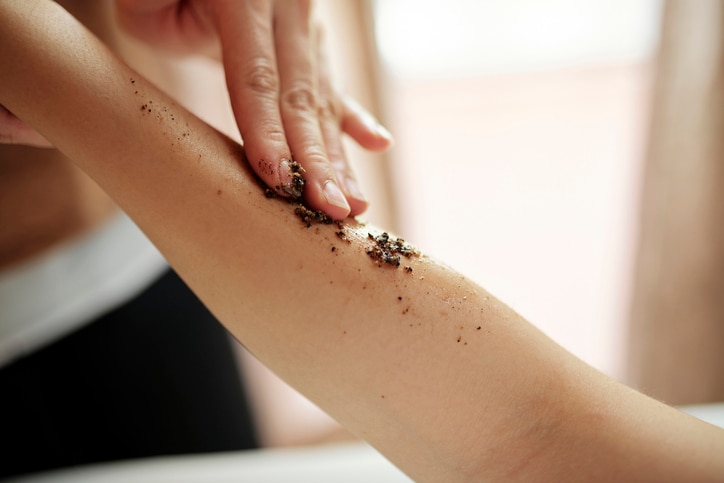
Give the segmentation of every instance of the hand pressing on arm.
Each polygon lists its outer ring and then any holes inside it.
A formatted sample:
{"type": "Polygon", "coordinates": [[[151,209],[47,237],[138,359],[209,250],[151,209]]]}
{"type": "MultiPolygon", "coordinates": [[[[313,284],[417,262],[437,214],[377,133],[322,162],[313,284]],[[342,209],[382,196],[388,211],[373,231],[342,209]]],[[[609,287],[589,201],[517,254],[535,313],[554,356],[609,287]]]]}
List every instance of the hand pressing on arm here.
{"type": "Polygon", "coordinates": [[[118,21],[126,30],[149,43],[178,52],[193,52],[222,57],[233,109],[251,167],[264,182],[282,195],[297,197],[303,194],[292,185],[292,160],[297,161],[305,171],[306,184],[303,195],[308,205],[338,219],[363,212],[368,206],[345,155],[341,141],[342,133],[346,132],[366,149],[383,150],[391,144],[390,134],[353,100],[338,95],[332,87],[322,46],[320,28],[313,19],[312,2],[308,0],[261,0],[239,1],[117,0],[118,21]]]}
{"type": "Polygon", "coordinates": [[[287,204],[265,198],[244,159],[241,148],[190,114],[121,62],[52,1],[30,0],[0,3],[0,101],[40,131],[107,191],[147,234],[198,296],[255,356],[353,432],[371,443],[417,481],[721,481],[724,473],[724,432],[624,387],[576,359],[479,286],[425,255],[411,257],[398,267],[371,258],[379,230],[353,221],[307,229],[287,204]],[[152,102],[157,107],[153,114],[138,108],[152,102]]]}

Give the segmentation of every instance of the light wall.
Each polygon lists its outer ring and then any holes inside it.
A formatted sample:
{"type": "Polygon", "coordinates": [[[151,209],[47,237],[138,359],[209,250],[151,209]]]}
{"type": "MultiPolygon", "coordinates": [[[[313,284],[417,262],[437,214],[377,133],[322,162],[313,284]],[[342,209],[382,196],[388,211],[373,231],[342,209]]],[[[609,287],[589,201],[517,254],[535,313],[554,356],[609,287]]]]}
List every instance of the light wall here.
{"type": "Polygon", "coordinates": [[[399,213],[399,230],[404,237],[479,282],[576,355],[615,377],[622,375],[625,343],[624,336],[629,308],[642,160],[645,155],[652,63],[656,48],[660,5],[658,1],[568,0],[448,1],[379,0],[376,4],[376,32],[384,75],[381,92],[389,125],[397,141],[389,159],[399,213]]]}

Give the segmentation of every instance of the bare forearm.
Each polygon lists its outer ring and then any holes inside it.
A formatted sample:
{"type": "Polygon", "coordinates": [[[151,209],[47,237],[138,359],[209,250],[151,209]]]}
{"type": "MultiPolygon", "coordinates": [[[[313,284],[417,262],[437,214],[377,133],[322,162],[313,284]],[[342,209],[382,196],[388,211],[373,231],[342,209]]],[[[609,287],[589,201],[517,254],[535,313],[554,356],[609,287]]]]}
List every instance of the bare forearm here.
{"type": "Polygon", "coordinates": [[[0,102],[30,123],[88,172],[135,220],[219,319],[263,362],[418,479],[450,481],[481,472],[491,476],[552,476],[580,465],[581,474],[602,475],[594,456],[618,457],[605,476],[633,476],[642,461],[656,461],[667,455],[651,446],[655,439],[672,435],[656,428],[659,418],[669,420],[686,434],[675,441],[679,452],[691,447],[690,429],[723,447],[710,429],[631,392],[576,361],[515,314],[468,280],[427,257],[404,258],[401,268],[370,259],[368,232],[379,232],[349,220],[343,225],[304,225],[286,202],[266,199],[244,162],[240,148],[176,105],[116,59],[78,25],[46,2],[37,2],[37,17],[31,18],[34,2],[11,8],[0,3],[0,102]],[[616,437],[633,438],[627,425],[648,429],[647,435],[638,430],[638,461],[629,462],[623,453],[633,442],[622,446],[616,437]],[[643,422],[633,417],[642,407],[651,413],[643,422]]]}

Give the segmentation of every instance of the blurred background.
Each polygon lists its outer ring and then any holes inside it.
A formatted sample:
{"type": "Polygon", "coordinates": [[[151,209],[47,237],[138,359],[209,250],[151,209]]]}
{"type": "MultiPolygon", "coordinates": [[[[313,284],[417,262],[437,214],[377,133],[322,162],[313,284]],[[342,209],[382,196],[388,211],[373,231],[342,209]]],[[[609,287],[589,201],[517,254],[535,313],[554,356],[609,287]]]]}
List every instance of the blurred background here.
{"type": "MultiPolygon", "coordinates": [[[[629,308],[640,180],[646,142],[654,56],[657,48],[662,4],[657,0],[545,0],[452,0],[444,3],[422,0],[381,0],[367,6],[370,12],[357,14],[373,41],[366,63],[375,65],[359,75],[375,86],[373,96],[361,99],[381,117],[397,141],[379,168],[359,158],[357,165],[364,176],[363,188],[373,192],[378,185],[392,191],[384,196],[371,193],[370,221],[394,228],[400,235],[474,279],[576,355],[616,378],[623,377],[625,358],[625,328],[629,308]]],[[[350,68],[336,63],[343,86],[350,87],[350,68]]],[[[330,30],[340,15],[334,12],[324,19],[330,30]]],[[[339,38],[336,49],[351,43],[339,38]]],[[[348,59],[363,60],[361,55],[346,55],[348,59]]]]}

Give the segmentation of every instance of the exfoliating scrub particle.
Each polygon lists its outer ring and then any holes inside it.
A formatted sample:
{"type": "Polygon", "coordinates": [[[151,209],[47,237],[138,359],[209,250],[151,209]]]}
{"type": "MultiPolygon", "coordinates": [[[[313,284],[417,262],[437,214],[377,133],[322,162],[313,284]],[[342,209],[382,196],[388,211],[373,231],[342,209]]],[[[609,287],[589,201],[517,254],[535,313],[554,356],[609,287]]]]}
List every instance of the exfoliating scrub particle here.
{"type": "Polygon", "coordinates": [[[281,185],[281,190],[283,191],[293,199],[298,199],[302,196],[305,184],[304,174],[305,172],[304,168],[296,161],[292,160],[289,164],[291,175],[291,183],[281,185]]]}
{"type": "Polygon", "coordinates": [[[295,208],[294,212],[305,224],[309,228],[314,223],[327,224],[331,224],[335,221],[323,212],[318,210],[312,210],[308,208],[302,204],[298,204],[295,208]]]}
{"type": "MultiPolygon", "coordinates": [[[[276,185],[275,190],[265,186],[264,194],[268,198],[277,198],[281,192],[287,194],[290,201],[297,202],[301,200],[303,194],[305,183],[304,175],[305,171],[303,167],[296,161],[292,160],[289,164],[289,168],[291,173],[291,182],[280,185],[276,185]]],[[[260,168],[262,167],[262,163],[260,163],[260,168]]]]}
{"type": "MultiPolygon", "coordinates": [[[[419,256],[419,252],[415,248],[408,244],[401,238],[391,238],[388,233],[384,232],[376,237],[368,232],[368,238],[376,243],[367,250],[367,254],[374,260],[391,265],[396,267],[400,266],[401,256],[408,258],[415,256],[419,256]]],[[[412,270],[411,267],[405,267],[409,274],[412,270]]]]}
{"type": "MultiPolygon", "coordinates": [[[[338,229],[334,234],[343,242],[352,243],[347,235],[343,221],[333,219],[321,210],[313,210],[305,205],[302,196],[305,181],[303,175],[305,170],[295,161],[291,161],[290,166],[292,173],[292,180],[290,184],[285,186],[278,186],[274,189],[265,187],[264,193],[267,198],[278,198],[281,191],[290,196],[282,198],[295,205],[294,213],[308,229],[314,224],[335,224],[338,229]]],[[[419,252],[402,238],[391,237],[386,231],[376,236],[368,232],[368,239],[374,243],[365,250],[366,254],[380,266],[385,265],[396,267],[400,267],[402,257],[408,258],[419,257],[419,252]]],[[[411,274],[414,270],[409,266],[403,266],[404,273],[411,274]]],[[[336,253],[337,247],[332,247],[331,251],[336,253]]]]}

